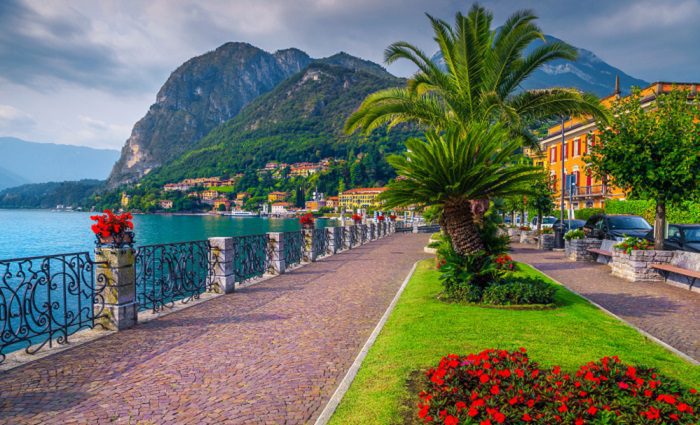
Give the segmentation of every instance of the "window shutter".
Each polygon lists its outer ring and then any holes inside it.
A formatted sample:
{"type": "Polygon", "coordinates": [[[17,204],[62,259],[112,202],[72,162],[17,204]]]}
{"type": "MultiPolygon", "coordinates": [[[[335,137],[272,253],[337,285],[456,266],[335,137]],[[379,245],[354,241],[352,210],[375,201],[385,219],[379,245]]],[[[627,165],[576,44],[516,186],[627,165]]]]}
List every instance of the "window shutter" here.
{"type": "Polygon", "coordinates": [[[578,150],[577,155],[581,155],[582,153],[581,148],[582,150],[582,141],[579,137],[578,142],[578,150]]]}

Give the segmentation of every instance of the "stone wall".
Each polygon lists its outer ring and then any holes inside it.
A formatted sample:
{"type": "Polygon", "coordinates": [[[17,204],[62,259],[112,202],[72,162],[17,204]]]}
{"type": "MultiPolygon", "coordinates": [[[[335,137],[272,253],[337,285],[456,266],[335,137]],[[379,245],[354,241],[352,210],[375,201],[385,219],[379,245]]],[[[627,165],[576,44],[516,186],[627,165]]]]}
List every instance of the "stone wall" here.
{"type": "Polygon", "coordinates": [[[538,241],[538,245],[539,249],[546,250],[552,250],[554,247],[555,243],[555,239],[553,234],[543,234],[539,236],[538,241]]]}
{"type": "MultiPolygon", "coordinates": [[[[674,251],[671,263],[672,265],[683,268],[700,272],[700,253],[696,253],[681,251],[674,251]]],[[[687,277],[673,273],[669,273],[666,282],[673,285],[686,289],[690,288],[690,283],[687,277]]],[[[700,293],[700,280],[691,288],[692,291],[700,293]]]]}
{"type": "Polygon", "coordinates": [[[601,247],[602,241],[597,239],[586,238],[588,239],[579,239],[565,240],[565,254],[567,258],[576,261],[585,261],[596,262],[596,255],[589,252],[588,249],[598,249],[601,247]]]}
{"type": "Polygon", "coordinates": [[[619,249],[613,249],[613,258],[611,263],[612,273],[614,275],[633,282],[643,282],[663,280],[663,276],[650,266],[654,264],[670,263],[674,255],[674,251],[638,250],[632,251],[630,255],[619,249]]]}

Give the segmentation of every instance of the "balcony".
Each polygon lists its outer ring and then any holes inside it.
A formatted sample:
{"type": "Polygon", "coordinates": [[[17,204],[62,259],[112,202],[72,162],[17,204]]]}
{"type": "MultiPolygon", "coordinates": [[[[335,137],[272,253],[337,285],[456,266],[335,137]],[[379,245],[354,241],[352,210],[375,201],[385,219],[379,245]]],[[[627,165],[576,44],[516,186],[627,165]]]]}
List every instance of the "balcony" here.
{"type": "Polygon", "coordinates": [[[607,198],[622,197],[625,195],[618,193],[614,193],[608,185],[591,185],[589,186],[575,186],[570,189],[573,189],[573,193],[572,195],[568,189],[565,192],[565,196],[567,199],[571,197],[575,199],[588,198],[607,198]]]}

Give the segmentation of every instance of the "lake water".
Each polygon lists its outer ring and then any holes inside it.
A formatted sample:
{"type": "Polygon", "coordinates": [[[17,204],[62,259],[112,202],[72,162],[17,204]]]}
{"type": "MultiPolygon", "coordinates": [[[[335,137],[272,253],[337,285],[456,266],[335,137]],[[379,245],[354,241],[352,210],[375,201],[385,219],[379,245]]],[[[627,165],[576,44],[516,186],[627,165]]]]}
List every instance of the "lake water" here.
{"type": "MultiPolygon", "coordinates": [[[[0,210],[0,259],[5,259],[87,251],[93,252],[95,236],[90,229],[92,222],[89,217],[95,213],[62,212],[43,210],[0,210]]],[[[143,245],[198,240],[220,236],[233,236],[300,230],[298,219],[272,219],[256,217],[240,217],[177,215],[134,215],[134,230],[136,234],[136,245],[143,245]]],[[[324,220],[319,220],[319,225],[323,225],[324,220]]]]}

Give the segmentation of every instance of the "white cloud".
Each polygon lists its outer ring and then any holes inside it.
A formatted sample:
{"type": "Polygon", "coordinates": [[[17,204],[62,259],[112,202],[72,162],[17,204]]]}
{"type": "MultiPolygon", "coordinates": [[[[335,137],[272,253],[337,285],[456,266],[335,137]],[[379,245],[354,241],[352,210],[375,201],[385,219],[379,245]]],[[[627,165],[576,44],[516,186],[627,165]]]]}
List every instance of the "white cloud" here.
{"type": "Polygon", "coordinates": [[[29,114],[21,110],[9,105],[4,105],[0,104],[0,130],[6,134],[21,134],[32,129],[36,123],[34,118],[29,114]]]}

